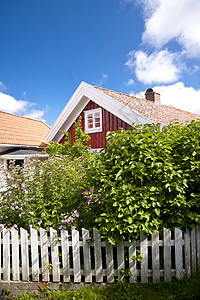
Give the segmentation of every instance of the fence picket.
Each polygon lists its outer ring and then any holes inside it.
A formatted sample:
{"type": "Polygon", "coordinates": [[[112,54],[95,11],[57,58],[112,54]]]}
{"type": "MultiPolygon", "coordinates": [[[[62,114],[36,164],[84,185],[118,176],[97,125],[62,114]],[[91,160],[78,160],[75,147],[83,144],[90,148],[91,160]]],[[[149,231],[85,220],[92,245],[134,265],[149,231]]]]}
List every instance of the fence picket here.
{"type": "Polygon", "coordinates": [[[158,283],[156,282],[160,281],[160,268],[159,251],[159,232],[156,232],[152,234],[152,271],[153,283],[158,283]]]}
{"type": "Polygon", "coordinates": [[[61,233],[61,239],[62,255],[63,273],[63,282],[70,282],[70,263],[69,248],[68,231],[62,230],[61,233]]]}
{"type": "Polygon", "coordinates": [[[20,279],[19,268],[19,246],[18,231],[14,229],[12,229],[11,232],[12,250],[12,280],[18,281],[20,279]]]}
{"type": "Polygon", "coordinates": [[[84,270],[85,282],[90,283],[88,282],[92,282],[91,262],[90,246],[90,244],[89,246],[90,236],[89,231],[83,228],[82,229],[83,247],[84,266],[84,270]]]}
{"type": "Polygon", "coordinates": [[[29,265],[28,248],[28,233],[25,229],[21,228],[20,228],[21,246],[21,250],[22,268],[22,280],[25,281],[29,281],[29,265]]]}
{"type": "Polygon", "coordinates": [[[101,238],[100,234],[98,230],[94,228],[93,231],[94,243],[94,248],[95,264],[96,278],[96,282],[103,282],[102,265],[102,261],[101,256],[102,258],[101,243],[101,238]]]}
{"type": "Polygon", "coordinates": [[[32,272],[32,281],[39,281],[39,263],[38,246],[38,233],[36,229],[31,228],[30,232],[31,236],[30,238],[31,244],[31,254],[32,272]]]}
{"type": "Polygon", "coordinates": [[[193,275],[196,271],[196,238],[195,229],[194,227],[191,231],[191,253],[192,269],[192,273],[193,275]]]}
{"type": "MultiPolygon", "coordinates": [[[[1,279],[2,269],[1,265],[2,261],[2,248],[0,244],[0,281],[1,279]]],[[[3,237],[2,239],[3,232],[3,228],[4,228],[2,224],[0,231],[0,240],[2,245],[3,237]]]]}
{"type": "Polygon", "coordinates": [[[40,229],[40,234],[41,252],[41,256],[42,274],[42,280],[45,281],[49,281],[49,261],[48,250],[48,246],[47,231],[41,228],[40,229]]]}
{"type": "Polygon", "coordinates": [[[196,240],[197,244],[196,242],[197,252],[197,266],[200,271],[200,225],[196,225],[196,240]]]}
{"type": "Polygon", "coordinates": [[[170,282],[171,280],[171,231],[165,228],[163,228],[163,243],[164,261],[164,281],[166,282],[170,282]]]}
{"type": "Polygon", "coordinates": [[[144,283],[148,283],[148,243],[146,235],[144,235],[141,231],[140,236],[140,253],[142,256],[143,257],[141,261],[141,282],[144,283]]]}
{"type": "Polygon", "coordinates": [[[175,261],[176,277],[180,279],[183,277],[183,255],[182,238],[182,231],[176,228],[175,229],[175,261]]]}
{"type": "Polygon", "coordinates": [[[55,282],[59,282],[60,280],[60,272],[59,261],[59,257],[58,242],[57,231],[51,228],[50,227],[50,232],[51,250],[52,265],[52,269],[53,281],[55,282]]]}
{"type": "Polygon", "coordinates": [[[129,247],[129,268],[132,274],[132,276],[130,278],[130,283],[136,283],[137,281],[137,268],[136,251],[136,241],[131,241],[131,245],[129,247]]]}
{"type": "Polygon", "coordinates": [[[10,279],[10,233],[7,229],[3,228],[3,280],[5,281],[9,281],[10,279]]]}
{"type": "Polygon", "coordinates": [[[113,247],[111,243],[107,242],[106,243],[106,261],[107,277],[107,283],[114,283],[114,269],[113,252],[113,247]]]}
{"type": "Polygon", "coordinates": [[[80,255],[79,238],[79,232],[77,230],[73,229],[72,232],[72,243],[73,261],[74,278],[74,282],[81,282],[81,276],[80,259],[80,255]]]}
{"type": "Polygon", "coordinates": [[[184,235],[185,254],[185,269],[187,278],[190,278],[191,274],[191,254],[190,256],[191,250],[191,245],[190,232],[187,228],[186,230],[186,233],[184,235]]]}
{"type": "Polygon", "coordinates": [[[123,281],[125,280],[124,276],[121,274],[121,270],[125,268],[124,257],[124,245],[123,241],[120,241],[116,243],[117,247],[117,258],[118,274],[118,278],[123,281]]]}

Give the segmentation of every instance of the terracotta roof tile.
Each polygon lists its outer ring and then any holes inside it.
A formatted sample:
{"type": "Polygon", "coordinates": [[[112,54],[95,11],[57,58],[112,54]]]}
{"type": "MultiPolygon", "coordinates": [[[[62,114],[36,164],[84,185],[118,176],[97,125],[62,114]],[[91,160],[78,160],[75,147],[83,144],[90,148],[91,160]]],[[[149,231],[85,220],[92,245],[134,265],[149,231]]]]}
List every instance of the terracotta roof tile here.
{"type": "Polygon", "coordinates": [[[188,121],[195,120],[197,120],[200,116],[196,114],[185,111],[169,106],[158,103],[144,99],[137,98],[133,96],[128,95],[99,87],[94,87],[98,90],[111,97],[115,100],[119,102],[136,111],[144,117],[150,120],[155,123],[160,123],[163,125],[168,125],[172,120],[177,119],[180,123],[184,123],[188,121]]]}
{"type": "Polygon", "coordinates": [[[48,143],[45,137],[49,130],[49,128],[46,124],[41,121],[15,115],[5,112],[0,111],[0,144],[9,144],[22,145],[39,146],[43,146],[48,143]]]}

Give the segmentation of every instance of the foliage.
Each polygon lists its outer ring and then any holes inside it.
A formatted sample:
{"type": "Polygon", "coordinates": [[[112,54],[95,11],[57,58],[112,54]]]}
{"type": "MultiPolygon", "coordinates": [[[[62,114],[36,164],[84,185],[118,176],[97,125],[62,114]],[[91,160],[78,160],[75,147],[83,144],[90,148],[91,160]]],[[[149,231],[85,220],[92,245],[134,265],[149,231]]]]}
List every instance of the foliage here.
{"type": "Polygon", "coordinates": [[[159,125],[141,125],[126,131],[122,129],[117,132],[108,133],[106,151],[101,153],[96,161],[93,162],[92,168],[96,170],[94,188],[100,193],[102,200],[97,214],[96,222],[104,236],[107,236],[112,243],[129,236],[129,238],[137,238],[141,230],[147,234],[165,227],[172,229],[176,227],[191,226],[195,223],[200,223],[200,158],[199,151],[200,129],[200,122],[193,121],[184,126],[177,124],[171,124],[161,130],[159,125]]]}
{"type": "Polygon", "coordinates": [[[83,165],[84,159],[81,157],[73,159],[68,156],[58,156],[56,157],[52,157],[43,162],[37,159],[31,161],[26,163],[23,168],[14,165],[14,163],[11,164],[9,170],[5,170],[6,186],[5,190],[1,192],[1,210],[0,223],[4,224],[8,227],[13,227],[21,226],[27,229],[30,226],[34,226],[34,228],[42,227],[47,229],[51,226],[55,229],[66,229],[70,227],[75,226],[79,218],[79,214],[77,210],[80,204],[82,197],[82,191],[86,189],[88,185],[87,180],[86,171],[83,165]]]}
{"type": "MultiPolygon", "coordinates": [[[[0,222],[9,227],[16,227],[21,226],[25,228],[32,226],[36,228],[42,227],[46,229],[52,226],[55,229],[67,229],[76,226],[81,227],[82,222],[78,210],[80,207],[82,199],[82,192],[89,187],[89,174],[86,174],[88,164],[95,159],[95,153],[90,153],[89,148],[87,144],[90,138],[88,134],[82,131],[81,126],[81,118],[74,124],[75,134],[75,142],[72,142],[69,132],[62,132],[66,136],[64,144],[53,142],[44,149],[49,153],[50,158],[42,162],[36,158],[28,162],[21,168],[15,165],[14,160],[10,165],[8,170],[5,171],[6,185],[5,191],[0,193],[2,200],[0,222]]],[[[82,209],[83,212],[87,212],[87,210],[82,209]]]]}
{"type": "Polygon", "coordinates": [[[90,147],[88,144],[89,140],[90,140],[90,136],[81,129],[81,117],[80,117],[77,122],[74,123],[74,128],[75,142],[72,141],[71,136],[68,131],[64,131],[62,132],[65,137],[64,143],[62,144],[52,141],[50,143],[45,149],[45,153],[46,151],[50,156],[61,155],[68,155],[72,157],[79,157],[85,154],[90,147]]]}

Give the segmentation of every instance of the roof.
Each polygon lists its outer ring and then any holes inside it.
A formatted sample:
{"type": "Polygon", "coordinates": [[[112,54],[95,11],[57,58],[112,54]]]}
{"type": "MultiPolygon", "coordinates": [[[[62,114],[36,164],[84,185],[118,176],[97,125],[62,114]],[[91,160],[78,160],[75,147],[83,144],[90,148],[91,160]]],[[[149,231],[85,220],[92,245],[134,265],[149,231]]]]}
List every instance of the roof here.
{"type": "Polygon", "coordinates": [[[26,149],[21,149],[19,150],[15,149],[13,150],[9,150],[4,153],[0,155],[0,158],[13,159],[23,159],[29,157],[46,157],[49,155],[46,153],[44,153],[40,151],[38,151],[31,149],[32,150],[26,149]]]}
{"type": "Polygon", "coordinates": [[[94,88],[111,97],[115,100],[136,111],[140,114],[154,123],[160,123],[163,125],[168,125],[171,121],[175,119],[182,123],[193,120],[197,120],[200,116],[196,114],[192,113],[169,106],[158,103],[148,100],[139,98],[110,90],[99,87],[94,87],[94,88]]]}
{"type": "Polygon", "coordinates": [[[196,114],[185,111],[169,106],[158,103],[148,100],[138,98],[128,95],[99,87],[95,87],[82,81],[76,90],[53,125],[49,131],[46,137],[48,141],[60,141],[63,136],[62,131],[67,131],[84,109],[89,102],[91,100],[103,108],[130,125],[134,123],[136,125],[150,123],[161,123],[161,125],[168,125],[172,120],[177,119],[181,123],[185,123],[186,121],[197,120],[200,116],[196,114]]]}
{"type": "Polygon", "coordinates": [[[39,151],[40,150],[36,150],[30,149],[32,150],[26,149],[19,149],[19,150],[15,148],[14,149],[5,151],[2,155],[18,155],[20,156],[25,155],[23,156],[29,155],[33,156],[34,155],[40,155],[42,153],[43,155],[43,152],[39,151]]]}
{"type": "Polygon", "coordinates": [[[20,116],[15,115],[10,113],[0,111],[0,144],[24,145],[31,146],[45,146],[47,143],[46,138],[45,138],[50,128],[43,122],[39,120],[36,120],[20,116]]]}

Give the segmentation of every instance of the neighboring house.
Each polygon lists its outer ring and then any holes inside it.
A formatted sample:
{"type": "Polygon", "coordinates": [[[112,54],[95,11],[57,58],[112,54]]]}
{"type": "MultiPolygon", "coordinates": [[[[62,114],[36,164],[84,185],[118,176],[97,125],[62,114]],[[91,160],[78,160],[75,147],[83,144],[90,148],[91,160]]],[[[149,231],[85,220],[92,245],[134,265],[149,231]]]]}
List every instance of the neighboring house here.
{"type": "Polygon", "coordinates": [[[48,141],[56,141],[60,143],[64,143],[65,137],[62,132],[63,130],[69,132],[74,141],[74,123],[81,115],[82,119],[82,129],[88,132],[91,138],[90,140],[91,148],[96,149],[104,148],[106,144],[106,133],[109,131],[116,131],[121,128],[128,129],[131,124],[160,123],[165,126],[169,124],[171,120],[177,119],[177,120],[182,123],[200,118],[199,115],[181,110],[170,106],[162,105],[160,102],[160,95],[151,89],[147,90],[145,95],[146,99],[142,99],[98,87],[95,87],[84,82],[82,82],[77,89],[65,107],[48,133],[46,137],[48,141]]]}
{"type": "Polygon", "coordinates": [[[7,167],[10,160],[15,160],[15,163],[21,165],[26,158],[36,156],[45,157],[46,155],[41,152],[47,144],[47,141],[45,137],[49,131],[49,127],[45,123],[41,121],[19,116],[5,112],[0,111],[0,165],[7,167]]]}

